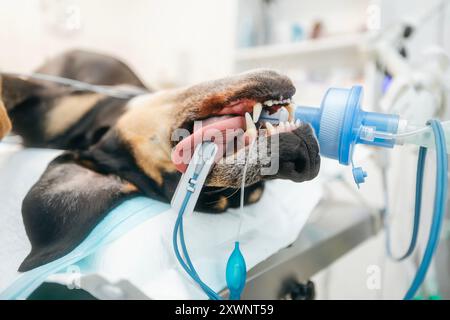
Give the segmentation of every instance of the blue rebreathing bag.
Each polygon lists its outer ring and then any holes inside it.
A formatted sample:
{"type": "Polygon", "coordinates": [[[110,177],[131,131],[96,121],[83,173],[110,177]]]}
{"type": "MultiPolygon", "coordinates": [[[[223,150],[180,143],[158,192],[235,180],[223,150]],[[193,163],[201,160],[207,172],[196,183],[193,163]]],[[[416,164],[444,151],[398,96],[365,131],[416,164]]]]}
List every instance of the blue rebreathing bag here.
{"type": "Polygon", "coordinates": [[[100,248],[113,241],[145,221],[157,215],[170,209],[170,205],[159,201],[144,197],[137,197],[127,201],[110,211],[105,217],[76,248],[64,256],[56,260],[21,274],[15,281],[0,294],[0,300],[25,299],[51,275],[67,269],[70,266],[83,264],[84,259],[94,253],[100,248]]]}

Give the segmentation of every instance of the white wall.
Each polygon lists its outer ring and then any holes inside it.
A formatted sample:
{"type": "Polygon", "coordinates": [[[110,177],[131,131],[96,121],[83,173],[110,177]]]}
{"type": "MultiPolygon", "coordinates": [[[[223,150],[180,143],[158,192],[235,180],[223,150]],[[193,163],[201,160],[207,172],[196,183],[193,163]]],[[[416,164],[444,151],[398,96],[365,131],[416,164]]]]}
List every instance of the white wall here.
{"type": "Polygon", "coordinates": [[[0,0],[0,70],[28,72],[43,62],[43,60],[69,48],[84,48],[112,54],[122,58],[137,71],[140,76],[151,85],[171,83],[182,84],[220,76],[229,72],[231,62],[230,55],[234,44],[235,2],[231,0],[192,0],[188,1],[178,0],[102,0],[98,1],[82,0],[0,0]],[[55,30],[53,21],[58,17],[74,15],[64,11],[69,10],[71,5],[79,8],[81,28],[78,32],[63,32],[55,30]]]}

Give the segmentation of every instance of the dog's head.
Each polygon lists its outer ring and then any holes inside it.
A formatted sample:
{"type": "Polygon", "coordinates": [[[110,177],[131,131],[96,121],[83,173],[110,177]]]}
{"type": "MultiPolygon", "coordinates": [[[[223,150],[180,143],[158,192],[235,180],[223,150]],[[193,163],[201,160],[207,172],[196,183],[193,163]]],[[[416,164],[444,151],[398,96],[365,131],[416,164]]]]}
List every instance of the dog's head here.
{"type": "Polygon", "coordinates": [[[128,103],[126,112],[119,118],[114,128],[115,136],[129,151],[138,168],[160,186],[166,182],[165,177],[185,170],[195,148],[201,141],[212,140],[219,145],[219,155],[206,183],[207,186],[240,188],[245,157],[250,155],[254,161],[250,161],[246,183],[250,185],[265,178],[282,178],[300,182],[314,178],[318,173],[320,161],[318,145],[309,124],[294,124],[291,99],[295,92],[295,88],[289,78],[269,70],[258,70],[181,89],[153,94],[136,98],[128,103]],[[264,121],[252,122],[262,108],[273,114],[283,107],[289,111],[291,122],[267,127],[264,121]],[[277,168],[265,176],[261,171],[263,166],[273,165],[270,160],[277,162],[277,168]]]}
{"type": "Polygon", "coordinates": [[[56,116],[59,110],[67,110],[64,100],[68,96],[81,104],[95,101],[92,106],[79,106],[87,113],[81,114],[75,112],[77,119],[65,120],[68,127],[42,134],[54,146],[66,147],[70,150],[53,161],[25,198],[23,204],[23,215],[27,233],[32,243],[32,251],[23,263],[20,270],[27,270],[61,256],[75,247],[93,228],[108,211],[126,198],[140,193],[156,199],[170,201],[178,182],[190,159],[186,154],[192,151],[199,142],[198,136],[219,143],[220,153],[207,181],[206,192],[215,191],[200,198],[197,208],[215,211],[222,211],[239,203],[230,195],[240,187],[246,155],[254,158],[248,164],[246,184],[249,188],[247,203],[255,202],[261,195],[261,181],[265,179],[282,178],[299,182],[309,180],[317,176],[320,164],[319,149],[311,127],[306,124],[284,123],[277,128],[267,127],[261,122],[255,124],[249,119],[260,103],[272,114],[284,106],[293,118],[290,100],[296,91],[292,83],[287,77],[273,71],[259,70],[184,88],[164,91],[140,96],[127,101],[101,97],[94,99],[83,99],[88,93],[76,93],[57,91],[59,96],[50,100],[40,100],[40,110],[46,111],[40,122],[41,128],[55,128],[50,121],[63,121],[56,116]],[[263,174],[261,169],[268,165],[266,160],[276,160],[278,167],[268,175],[263,174]],[[201,121],[201,128],[195,127],[196,121],[201,121]]]}

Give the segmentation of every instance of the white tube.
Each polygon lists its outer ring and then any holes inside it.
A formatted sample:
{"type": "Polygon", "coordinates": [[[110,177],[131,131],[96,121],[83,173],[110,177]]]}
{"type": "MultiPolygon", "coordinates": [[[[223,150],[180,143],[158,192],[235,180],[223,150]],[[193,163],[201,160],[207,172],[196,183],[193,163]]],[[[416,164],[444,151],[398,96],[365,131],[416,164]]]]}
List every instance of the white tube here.
{"type": "MultiPolygon", "coordinates": [[[[396,134],[387,133],[385,132],[375,131],[372,133],[374,138],[385,139],[395,139],[395,143],[398,145],[405,144],[412,144],[425,147],[432,148],[434,147],[434,139],[431,127],[427,126],[422,127],[418,128],[417,126],[412,125],[408,125],[403,132],[400,132],[396,134]]],[[[443,121],[441,123],[445,133],[447,148],[448,150],[450,147],[450,121],[443,121]]]]}
{"type": "Polygon", "coordinates": [[[111,86],[95,85],[80,81],[63,77],[45,74],[37,73],[20,73],[4,72],[0,72],[0,75],[5,75],[14,77],[25,78],[29,78],[44,81],[56,83],[63,85],[69,86],[77,89],[95,92],[109,96],[118,98],[123,99],[129,99],[137,95],[147,93],[149,92],[141,88],[137,88],[131,87],[123,88],[111,86]]]}

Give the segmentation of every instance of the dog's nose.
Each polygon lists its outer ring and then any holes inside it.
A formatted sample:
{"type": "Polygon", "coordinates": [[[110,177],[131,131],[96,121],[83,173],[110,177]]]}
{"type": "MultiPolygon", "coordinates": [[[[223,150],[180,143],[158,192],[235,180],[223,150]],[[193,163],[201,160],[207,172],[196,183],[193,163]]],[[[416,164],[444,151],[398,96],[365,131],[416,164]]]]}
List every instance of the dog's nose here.
{"type": "Polygon", "coordinates": [[[279,168],[276,178],[287,179],[297,182],[301,182],[311,180],[317,176],[320,168],[320,163],[319,146],[313,132],[312,128],[308,124],[304,124],[292,132],[279,134],[279,168]]]}

